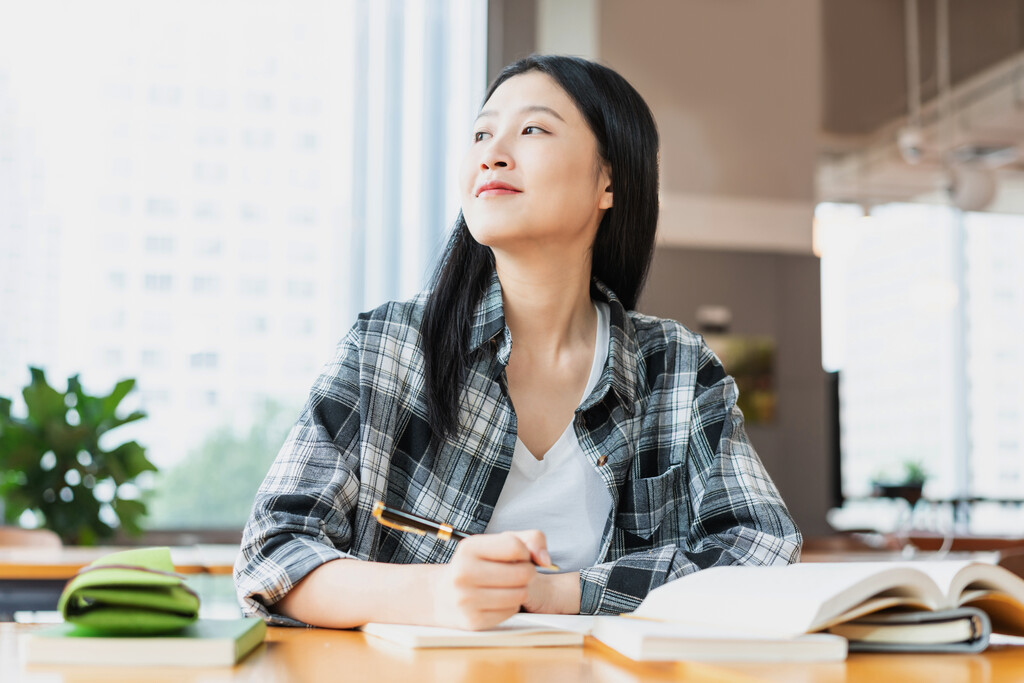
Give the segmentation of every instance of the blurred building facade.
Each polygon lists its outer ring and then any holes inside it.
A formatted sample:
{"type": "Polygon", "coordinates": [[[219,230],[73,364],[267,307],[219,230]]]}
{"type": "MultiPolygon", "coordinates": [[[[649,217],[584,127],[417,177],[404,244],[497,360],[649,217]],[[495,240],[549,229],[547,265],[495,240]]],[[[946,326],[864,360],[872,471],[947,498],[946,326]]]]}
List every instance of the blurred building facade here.
{"type": "Polygon", "coordinates": [[[313,380],[359,312],[420,291],[458,208],[454,179],[484,87],[485,6],[465,0],[347,0],[290,7],[274,2],[179,3],[162,7],[123,2],[90,4],[43,2],[20,8],[0,31],[0,300],[0,395],[10,396],[28,381],[28,365],[44,366],[53,385],[79,372],[87,390],[107,390],[122,377],[138,377],[138,402],[150,418],[124,429],[147,446],[154,463],[172,469],[215,428],[247,429],[269,399],[296,416],[313,380]]]}

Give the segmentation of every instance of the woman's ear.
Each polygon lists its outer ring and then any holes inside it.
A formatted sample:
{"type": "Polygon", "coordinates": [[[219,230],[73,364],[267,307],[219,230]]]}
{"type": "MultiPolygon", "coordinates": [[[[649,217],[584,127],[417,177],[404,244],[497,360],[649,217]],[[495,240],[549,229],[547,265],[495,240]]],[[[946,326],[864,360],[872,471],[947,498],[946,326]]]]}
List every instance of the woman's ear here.
{"type": "Polygon", "coordinates": [[[599,209],[610,209],[613,205],[613,195],[610,168],[608,164],[602,163],[601,182],[605,184],[605,188],[599,200],[599,209]]]}

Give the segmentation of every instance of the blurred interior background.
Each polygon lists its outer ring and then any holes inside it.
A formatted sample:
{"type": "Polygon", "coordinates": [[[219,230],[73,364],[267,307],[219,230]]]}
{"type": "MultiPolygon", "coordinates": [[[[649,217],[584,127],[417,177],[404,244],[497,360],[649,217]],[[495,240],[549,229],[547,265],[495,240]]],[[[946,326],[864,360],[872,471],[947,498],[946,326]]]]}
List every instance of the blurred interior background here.
{"type": "MultiPolygon", "coordinates": [[[[662,208],[658,249],[640,311],[673,318],[707,335],[744,388],[750,437],[806,535],[910,529],[943,537],[1020,537],[1024,527],[1024,2],[1017,0],[372,0],[140,3],[112,0],[82,3],[4,2],[0,34],[0,391],[19,415],[30,366],[42,368],[55,388],[77,373],[87,391],[106,392],[122,377],[138,379],[124,406],[149,416],[117,430],[142,444],[157,470],[130,483],[90,482],[98,498],[146,501],[146,542],[237,540],[256,488],[288,431],[316,374],[359,312],[421,290],[459,208],[453,179],[487,83],[504,65],[531,52],[572,53],[605,62],[630,80],[651,105],[661,130],[662,208]],[[899,484],[918,484],[921,501],[891,491],[899,484]]],[[[49,495],[72,498],[85,485],[80,471],[49,495]]],[[[45,521],[29,510],[16,521],[29,528],[45,521]]]]}

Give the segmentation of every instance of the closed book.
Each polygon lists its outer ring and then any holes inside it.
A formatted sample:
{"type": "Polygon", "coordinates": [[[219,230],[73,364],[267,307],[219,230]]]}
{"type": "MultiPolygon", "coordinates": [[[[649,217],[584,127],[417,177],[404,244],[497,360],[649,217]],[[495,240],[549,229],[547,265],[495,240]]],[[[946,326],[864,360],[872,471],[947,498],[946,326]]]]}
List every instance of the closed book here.
{"type": "Polygon", "coordinates": [[[492,628],[486,630],[472,631],[439,627],[376,623],[368,623],[360,628],[364,633],[409,648],[462,648],[582,646],[585,635],[578,630],[565,629],[531,621],[528,615],[516,615],[492,628]]]}
{"type": "Polygon", "coordinates": [[[981,652],[986,648],[991,632],[990,618],[984,611],[971,607],[938,611],[903,611],[875,613],[862,618],[838,624],[828,629],[830,633],[837,634],[849,639],[851,652],[981,652]]]}
{"type": "Polygon", "coordinates": [[[225,620],[201,619],[170,634],[129,636],[125,635],[107,636],[96,631],[66,623],[32,632],[25,636],[23,642],[23,660],[30,664],[128,666],[232,666],[263,642],[267,627],[262,619],[246,618],[225,620]]]}
{"type": "Polygon", "coordinates": [[[843,661],[847,654],[847,642],[845,638],[829,634],[811,634],[793,637],[752,636],[724,630],[717,630],[665,622],[657,622],[625,617],[602,616],[597,618],[592,633],[593,637],[626,656],[637,661],[731,661],[738,662],[843,661]]]}

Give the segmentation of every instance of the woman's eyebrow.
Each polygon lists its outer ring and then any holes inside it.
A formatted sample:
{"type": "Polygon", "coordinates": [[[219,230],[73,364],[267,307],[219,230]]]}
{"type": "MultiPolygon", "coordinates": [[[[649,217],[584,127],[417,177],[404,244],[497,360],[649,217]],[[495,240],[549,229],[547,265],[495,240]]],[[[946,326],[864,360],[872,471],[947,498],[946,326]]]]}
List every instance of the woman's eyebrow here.
{"type": "MultiPolygon", "coordinates": [[[[553,109],[543,105],[529,105],[520,109],[518,113],[528,113],[535,112],[548,113],[564,123],[566,121],[553,109]]],[[[497,112],[493,110],[482,110],[478,115],[477,120],[486,117],[497,115],[497,112]]]]}

